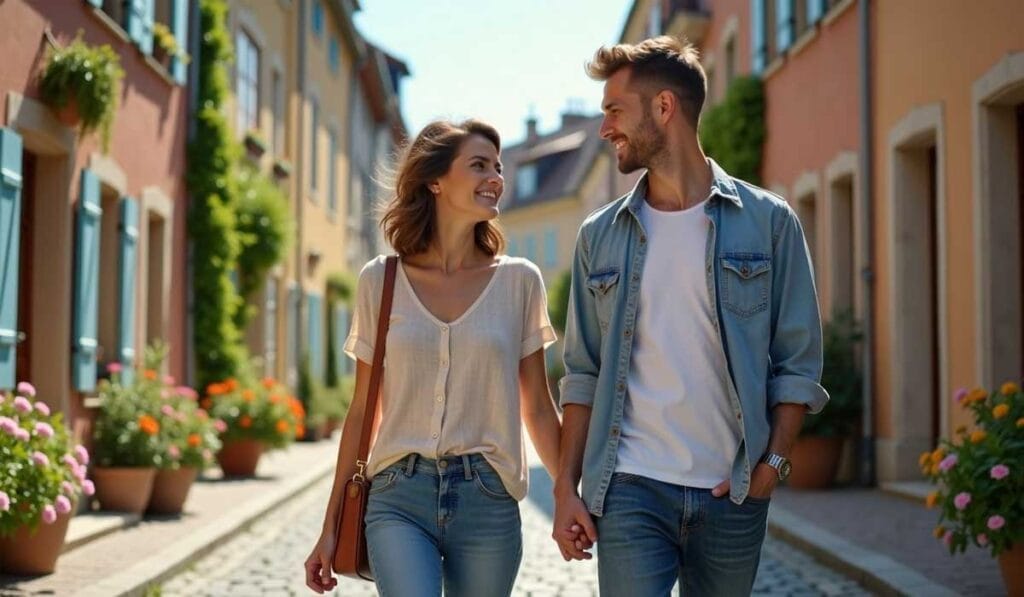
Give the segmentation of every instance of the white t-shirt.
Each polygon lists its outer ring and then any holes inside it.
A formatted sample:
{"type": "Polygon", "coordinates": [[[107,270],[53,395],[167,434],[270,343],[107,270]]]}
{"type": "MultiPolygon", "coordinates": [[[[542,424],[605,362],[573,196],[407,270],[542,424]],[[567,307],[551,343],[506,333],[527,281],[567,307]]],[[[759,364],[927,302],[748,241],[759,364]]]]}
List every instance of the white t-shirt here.
{"type": "MultiPolygon", "coordinates": [[[[382,418],[367,468],[370,476],[413,452],[432,458],[448,455],[479,453],[495,468],[509,494],[520,500],[526,496],[528,475],[523,444],[518,373],[520,360],[555,341],[555,335],[548,316],[545,289],[540,272],[534,264],[525,259],[502,256],[490,282],[463,315],[448,324],[436,319],[419,300],[399,263],[387,340],[381,396],[382,418]]],[[[360,274],[354,316],[344,350],[350,357],[372,364],[386,260],[382,255],[366,264],[360,274]]]]}
{"type": "Polygon", "coordinates": [[[644,202],[639,213],[646,232],[648,249],[642,274],[636,328],[628,378],[628,396],[625,403],[616,470],[689,487],[710,488],[729,478],[742,433],[732,413],[728,397],[728,364],[714,323],[714,309],[707,285],[705,256],[709,225],[703,202],[684,211],[660,212],[644,202]]]}

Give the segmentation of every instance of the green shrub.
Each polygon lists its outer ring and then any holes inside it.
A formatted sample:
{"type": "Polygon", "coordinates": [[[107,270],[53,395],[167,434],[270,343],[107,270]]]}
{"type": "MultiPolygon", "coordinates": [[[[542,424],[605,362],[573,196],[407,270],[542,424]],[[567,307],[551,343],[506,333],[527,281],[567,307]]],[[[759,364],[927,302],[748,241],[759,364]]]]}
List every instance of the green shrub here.
{"type": "Polygon", "coordinates": [[[823,328],[823,366],[821,384],[831,397],[822,412],[805,417],[801,434],[819,436],[850,436],[859,422],[862,408],[862,375],[857,363],[857,349],[862,338],[861,329],[850,311],[835,315],[823,328]]]}
{"type": "Polygon", "coordinates": [[[557,277],[548,290],[548,303],[552,324],[557,330],[564,332],[566,324],[571,282],[571,271],[565,271],[557,277]]]}
{"type": "Polygon", "coordinates": [[[761,80],[754,76],[736,78],[730,86],[723,101],[704,112],[699,130],[701,144],[706,154],[713,158],[731,175],[755,184],[761,184],[760,177],[764,141],[766,137],[765,120],[765,96],[761,80]]]}

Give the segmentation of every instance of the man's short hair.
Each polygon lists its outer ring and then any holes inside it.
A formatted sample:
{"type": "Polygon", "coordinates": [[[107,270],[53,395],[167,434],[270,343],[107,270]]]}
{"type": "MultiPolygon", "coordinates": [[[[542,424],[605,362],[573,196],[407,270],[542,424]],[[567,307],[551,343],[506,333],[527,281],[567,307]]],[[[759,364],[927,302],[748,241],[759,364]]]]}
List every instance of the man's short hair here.
{"type": "Polygon", "coordinates": [[[700,63],[698,50],[687,41],[670,36],[659,36],[634,44],[618,44],[611,47],[602,46],[595,53],[593,59],[586,64],[586,73],[594,80],[605,81],[623,68],[630,67],[630,82],[639,87],[642,97],[649,99],[662,90],[668,90],[676,95],[692,125],[696,128],[705,99],[707,83],[704,71],[700,63]]]}

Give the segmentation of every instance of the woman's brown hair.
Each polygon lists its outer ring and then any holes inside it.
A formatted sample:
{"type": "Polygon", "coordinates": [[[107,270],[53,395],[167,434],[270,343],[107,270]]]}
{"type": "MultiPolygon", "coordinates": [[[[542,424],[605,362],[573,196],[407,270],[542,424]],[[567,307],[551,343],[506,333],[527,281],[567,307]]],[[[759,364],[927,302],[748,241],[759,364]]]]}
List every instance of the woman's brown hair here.
{"type": "MultiPolygon", "coordinates": [[[[428,185],[447,173],[465,140],[474,135],[480,135],[492,143],[500,152],[500,135],[491,125],[475,120],[454,123],[442,120],[432,122],[424,127],[416,137],[405,149],[399,162],[393,188],[394,195],[385,208],[380,222],[385,238],[400,256],[415,255],[426,251],[436,232],[436,200],[428,185]]],[[[474,237],[476,246],[488,256],[495,256],[505,249],[505,238],[499,227],[492,220],[475,224],[474,237]]]]}

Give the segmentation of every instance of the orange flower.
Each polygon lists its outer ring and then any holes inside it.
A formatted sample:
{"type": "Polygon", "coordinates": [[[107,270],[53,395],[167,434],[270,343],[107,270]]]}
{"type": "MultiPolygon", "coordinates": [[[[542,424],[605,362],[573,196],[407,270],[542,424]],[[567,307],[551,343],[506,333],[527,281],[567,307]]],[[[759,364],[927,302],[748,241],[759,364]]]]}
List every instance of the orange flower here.
{"type": "Polygon", "coordinates": [[[1012,382],[1007,382],[1002,385],[1000,390],[1002,394],[1007,396],[1018,393],[1020,391],[1020,387],[1016,383],[1012,382]]]}
{"type": "Polygon", "coordinates": [[[932,452],[930,456],[932,464],[937,464],[942,461],[945,455],[944,451],[940,448],[938,448],[932,452]]]}
{"type": "Polygon", "coordinates": [[[152,381],[156,380],[160,377],[157,372],[151,369],[145,369],[143,372],[143,377],[148,380],[152,381]]]}
{"type": "Polygon", "coordinates": [[[269,390],[273,388],[276,384],[276,380],[270,377],[266,377],[261,382],[264,387],[269,390]]]}
{"type": "Polygon", "coordinates": [[[215,396],[223,394],[228,391],[224,384],[217,383],[213,383],[208,385],[206,389],[206,393],[211,396],[215,396]]]}
{"type": "Polygon", "coordinates": [[[196,448],[200,446],[201,442],[201,437],[197,434],[192,434],[188,435],[187,442],[190,447],[196,448]]]}
{"type": "Polygon", "coordinates": [[[255,394],[251,389],[247,389],[242,391],[242,396],[245,401],[250,402],[255,399],[255,394]]]}
{"type": "Polygon", "coordinates": [[[931,454],[930,452],[923,452],[919,458],[919,467],[923,468],[927,465],[930,464],[931,454]]]}
{"type": "Polygon", "coordinates": [[[141,430],[148,435],[154,435],[159,432],[160,426],[157,420],[148,415],[141,415],[138,420],[138,423],[141,430]]]}
{"type": "Polygon", "coordinates": [[[946,529],[945,528],[941,526],[937,526],[933,531],[933,535],[937,538],[941,539],[945,535],[946,531],[946,529]]]}
{"type": "Polygon", "coordinates": [[[283,398],[281,395],[275,394],[271,394],[269,397],[269,401],[273,404],[277,404],[281,402],[283,398]]]}
{"type": "Polygon", "coordinates": [[[972,432],[970,436],[970,441],[975,444],[981,443],[987,436],[986,432],[982,430],[977,430],[972,432]]]}
{"type": "Polygon", "coordinates": [[[967,427],[963,425],[959,425],[955,430],[956,435],[961,435],[966,434],[967,430],[967,427]]]}
{"type": "Polygon", "coordinates": [[[211,408],[212,404],[212,400],[209,398],[205,398],[200,401],[200,405],[202,409],[207,410],[211,408]]]}
{"type": "Polygon", "coordinates": [[[1010,409],[1009,405],[1005,404],[1000,404],[993,408],[992,412],[994,419],[1000,419],[1004,417],[1009,413],[1010,409]]]}
{"type": "Polygon", "coordinates": [[[238,387],[238,382],[235,378],[230,378],[224,383],[225,389],[229,392],[235,391],[238,387]]]}
{"type": "Polygon", "coordinates": [[[284,435],[282,434],[287,434],[290,428],[287,422],[283,420],[278,420],[275,427],[278,433],[284,435]]]}
{"type": "Polygon", "coordinates": [[[970,392],[963,402],[964,406],[968,406],[975,403],[980,402],[984,402],[988,396],[988,392],[982,388],[976,388],[970,392]]]}
{"type": "Polygon", "coordinates": [[[931,509],[935,506],[939,498],[939,491],[933,491],[927,495],[925,502],[927,508],[931,509]]]}
{"type": "Polygon", "coordinates": [[[1016,421],[1016,427],[1019,428],[1024,428],[1024,417],[1020,418],[1016,421]]]}
{"type": "Polygon", "coordinates": [[[296,437],[303,438],[305,437],[305,428],[302,424],[298,424],[296,427],[296,437]]]}
{"type": "Polygon", "coordinates": [[[248,415],[243,415],[239,420],[239,426],[244,429],[248,429],[252,424],[252,418],[248,415]]]}

